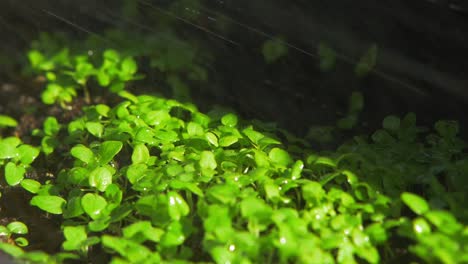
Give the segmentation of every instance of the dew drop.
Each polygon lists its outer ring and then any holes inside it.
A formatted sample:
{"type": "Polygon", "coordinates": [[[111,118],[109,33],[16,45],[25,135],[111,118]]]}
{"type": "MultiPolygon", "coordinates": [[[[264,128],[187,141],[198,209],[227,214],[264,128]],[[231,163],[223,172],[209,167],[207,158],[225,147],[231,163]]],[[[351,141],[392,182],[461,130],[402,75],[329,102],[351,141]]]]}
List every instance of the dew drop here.
{"type": "Polygon", "coordinates": [[[285,237],[281,237],[280,239],[280,243],[282,244],[286,244],[287,241],[285,237]]]}

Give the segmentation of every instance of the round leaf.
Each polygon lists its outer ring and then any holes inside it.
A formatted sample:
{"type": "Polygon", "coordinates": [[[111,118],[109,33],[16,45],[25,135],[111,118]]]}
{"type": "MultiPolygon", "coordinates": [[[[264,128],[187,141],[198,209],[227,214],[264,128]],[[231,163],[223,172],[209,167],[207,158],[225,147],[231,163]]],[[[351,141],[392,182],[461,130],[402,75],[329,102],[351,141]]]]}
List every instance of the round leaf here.
{"type": "Polygon", "coordinates": [[[413,229],[417,236],[418,235],[426,235],[431,233],[431,230],[430,226],[425,219],[419,217],[414,220],[413,221],[413,229]]]}
{"type": "Polygon", "coordinates": [[[99,152],[99,163],[102,165],[109,163],[115,156],[119,153],[123,146],[123,143],[119,141],[104,141],[100,147],[99,152]]]}
{"type": "Polygon", "coordinates": [[[89,164],[93,162],[94,160],[94,153],[88,148],[80,144],[72,148],[70,152],[72,156],[84,162],[89,164]]]}
{"type": "Polygon", "coordinates": [[[10,138],[0,139],[0,159],[7,159],[16,157],[18,154],[16,147],[21,143],[21,139],[14,137],[8,137],[10,138]]]}
{"type": "Polygon", "coordinates": [[[281,166],[285,166],[289,165],[292,161],[292,160],[288,153],[284,150],[277,148],[273,148],[269,153],[269,158],[275,163],[281,166]]]}
{"type": "Polygon", "coordinates": [[[148,160],[150,156],[148,148],[143,144],[139,144],[134,147],[134,148],[131,159],[133,164],[142,163],[146,163],[148,160]]]}
{"type": "Polygon", "coordinates": [[[238,119],[236,115],[232,114],[227,114],[222,117],[221,122],[224,125],[230,127],[235,127],[237,125],[238,121],[238,119]]]}
{"type": "Polygon", "coordinates": [[[39,154],[40,152],[38,148],[33,147],[29,145],[22,145],[18,147],[17,150],[19,154],[21,163],[27,165],[32,163],[36,158],[39,154]]]}
{"type": "Polygon", "coordinates": [[[5,167],[5,177],[6,181],[10,186],[14,186],[20,183],[24,178],[25,173],[26,171],[24,167],[15,165],[13,162],[8,162],[5,167]]]}
{"type": "Polygon", "coordinates": [[[62,214],[64,206],[65,206],[66,202],[62,197],[49,195],[42,195],[38,196],[35,196],[31,199],[30,204],[34,206],[36,206],[45,211],[52,214],[62,214]]]}
{"type": "Polygon", "coordinates": [[[202,126],[200,124],[192,122],[189,122],[187,126],[187,131],[190,137],[191,136],[200,136],[204,134],[204,130],[202,126]]]}
{"type": "Polygon", "coordinates": [[[208,169],[216,169],[217,165],[213,152],[207,151],[203,151],[201,154],[200,160],[199,163],[201,168],[208,169]]]}
{"type": "Polygon", "coordinates": [[[107,167],[98,167],[91,172],[89,178],[89,182],[90,186],[97,188],[99,191],[104,192],[108,186],[112,183],[112,174],[107,167]]]}
{"type": "Polygon", "coordinates": [[[98,219],[102,211],[107,205],[107,203],[105,199],[101,196],[97,194],[89,193],[87,193],[82,197],[81,202],[83,209],[92,219],[98,219]]]}
{"type": "Polygon", "coordinates": [[[90,133],[94,136],[100,138],[102,135],[104,130],[104,126],[101,123],[97,122],[86,122],[85,126],[89,133],[90,133]]]}
{"type": "Polygon", "coordinates": [[[7,229],[12,233],[17,234],[26,234],[28,233],[28,229],[26,225],[24,223],[17,221],[13,221],[15,222],[12,222],[7,225],[7,229]]]}

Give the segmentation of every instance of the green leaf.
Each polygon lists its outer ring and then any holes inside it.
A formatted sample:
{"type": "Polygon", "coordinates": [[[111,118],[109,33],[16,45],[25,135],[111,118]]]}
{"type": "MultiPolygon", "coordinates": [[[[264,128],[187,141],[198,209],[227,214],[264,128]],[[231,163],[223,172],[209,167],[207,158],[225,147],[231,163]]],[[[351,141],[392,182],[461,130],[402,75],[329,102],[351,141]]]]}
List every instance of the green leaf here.
{"type": "Polygon", "coordinates": [[[198,136],[202,136],[204,134],[204,130],[202,126],[200,124],[192,122],[189,122],[187,125],[187,131],[190,137],[198,136]]]}
{"type": "Polygon", "coordinates": [[[160,130],[155,133],[155,137],[163,141],[170,142],[174,142],[178,140],[179,140],[178,134],[174,131],[170,130],[164,131],[166,130],[160,130]]]}
{"type": "Polygon", "coordinates": [[[238,117],[236,115],[229,113],[231,114],[224,115],[221,119],[221,123],[226,126],[231,127],[235,127],[237,125],[238,121],[238,117]]]}
{"type": "Polygon", "coordinates": [[[106,117],[108,117],[108,114],[110,110],[110,107],[104,104],[97,104],[95,108],[97,113],[101,116],[106,117]]]}
{"type": "Polygon", "coordinates": [[[394,116],[387,116],[383,121],[382,125],[383,127],[384,128],[391,131],[397,131],[400,127],[400,120],[398,117],[394,116]]]}
{"type": "Polygon", "coordinates": [[[265,137],[262,133],[259,132],[254,130],[252,127],[248,127],[242,131],[249,139],[253,143],[257,145],[261,139],[265,137]]]}
{"type": "Polygon", "coordinates": [[[122,73],[124,74],[125,80],[129,80],[132,76],[137,70],[137,65],[134,59],[130,57],[128,57],[123,60],[121,65],[122,73]]]}
{"type": "Polygon", "coordinates": [[[254,158],[255,162],[258,167],[264,167],[266,168],[270,166],[270,162],[267,155],[263,152],[264,151],[254,150],[254,158]]]}
{"type": "Polygon", "coordinates": [[[147,162],[150,156],[149,151],[145,144],[138,144],[134,147],[133,152],[131,157],[133,165],[134,164],[143,163],[143,164],[147,162]]]}
{"type": "Polygon", "coordinates": [[[123,143],[119,141],[106,141],[101,144],[98,154],[100,164],[103,165],[108,163],[119,153],[123,146],[123,143]]]}
{"type": "Polygon", "coordinates": [[[124,91],[125,87],[125,82],[121,81],[123,82],[115,82],[110,86],[109,90],[114,93],[122,93],[120,92],[124,91]]]}
{"type": "Polygon", "coordinates": [[[147,169],[147,165],[143,164],[133,164],[129,166],[126,172],[126,175],[128,179],[131,184],[135,184],[141,179],[145,177],[147,169]]]}
{"type": "Polygon", "coordinates": [[[380,263],[380,256],[378,251],[375,247],[367,246],[365,247],[361,247],[355,248],[355,250],[358,256],[366,260],[367,262],[372,263],[380,263]]]}
{"type": "Polygon", "coordinates": [[[358,121],[358,115],[353,113],[354,114],[350,114],[344,117],[339,119],[336,124],[338,128],[346,130],[352,129],[357,123],[358,121]]]}
{"type": "Polygon", "coordinates": [[[84,211],[81,204],[81,197],[73,197],[68,200],[68,201],[63,213],[63,217],[66,219],[76,217],[81,215],[85,212],[84,211]]]}
{"type": "Polygon", "coordinates": [[[9,116],[5,115],[0,115],[0,127],[16,127],[18,125],[17,121],[13,118],[9,116]]]}
{"type": "MultiPolygon", "coordinates": [[[[102,245],[106,248],[112,249],[117,252],[128,260],[123,263],[153,263],[151,258],[151,251],[145,246],[128,239],[103,235],[102,238],[102,245]]],[[[154,262],[155,263],[159,262],[154,262]]]]}
{"type": "Polygon", "coordinates": [[[96,137],[101,138],[104,130],[104,126],[101,123],[97,122],[86,122],[85,126],[89,133],[96,137]]]}
{"type": "Polygon", "coordinates": [[[459,126],[458,122],[454,121],[439,121],[435,123],[434,127],[438,134],[441,136],[445,138],[453,138],[458,134],[459,130],[459,126]]]}
{"type": "Polygon", "coordinates": [[[28,229],[26,225],[23,222],[15,221],[13,222],[12,222],[7,225],[7,229],[12,233],[15,234],[26,234],[28,233],[28,229]]]}
{"type": "Polygon", "coordinates": [[[349,110],[350,113],[357,113],[363,110],[364,106],[364,98],[362,93],[360,92],[353,92],[350,97],[349,110]]]}
{"type": "Polygon", "coordinates": [[[294,164],[291,171],[291,179],[294,180],[299,179],[301,177],[301,173],[304,167],[304,165],[303,161],[299,160],[294,163],[294,164]]]}
{"type": "Polygon", "coordinates": [[[53,136],[57,134],[58,133],[60,129],[60,125],[55,117],[47,117],[43,125],[44,133],[49,136],[53,136]]]}
{"type": "Polygon", "coordinates": [[[62,214],[64,208],[66,204],[66,200],[61,197],[57,196],[49,195],[39,195],[33,197],[30,202],[31,205],[36,206],[45,211],[52,214],[62,214]]]}
{"type": "Polygon", "coordinates": [[[332,48],[325,44],[326,43],[321,42],[318,47],[318,53],[320,60],[320,70],[326,72],[331,70],[335,67],[336,61],[336,53],[332,48]]]}
{"type": "Polygon", "coordinates": [[[30,164],[36,159],[40,152],[41,151],[37,148],[29,145],[22,145],[18,147],[17,150],[19,154],[20,162],[25,165],[29,165],[30,164]]]}
{"type": "Polygon", "coordinates": [[[46,104],[50,105],[55,103],[60,97],[61,93],[63,93],[64,89],[63,87],[55,83],[51,83],[47,85],[45,91],[41,94],[41,98],[44,104],[46,104]]]}
{"type": "Polygon", "coordinates": [[[72,148],[70,152],[72,156],[84,162],[84,163],[91,164],[94,162],[95,158],[94,154],[91,149],[90,149],[83,145],[80,144],[72,148]]]}
{"type": "Polygon", "coordinates": [[[18,156],[18,152],[16,148],[21,142],[22,141],[18,138],[14,137],[7,137],[9,138],[0,139],[0,159],[7,159],[14,158],[18,156]]]}
{"type": "Polygon", "coordinates": [[[91,171],[89,178],[89,185],[98,189],[99,191],[104,192],[108,186],[112,183],[112,174],[110,170],[108,168],[104,167],[98,167],[91,171]]]}
{"type": "Polygon", "coordinates": [[[10,229],[9,231],[8,228],[2,225],[0,225],[0,236],[5,237],[7,237],[11,235],[10,229]]]}
{"type": "Polygon", "coordinates": [[[188,205],[182,197],[177,193],[173,191],[172,191],[167,194],[168,198],[168,211],[169,215],[173,220],[178,221],[180,220],[181,216],[185,216],[189,214],[190,210],[189,206],[188,205]]]}
{"type": "Polygon", "coordinates": [[[98,219],[102,212],[105,208],[107,204],[106,200],[101,196],[97,194],[90,193],[86,193],[81,199],[81,204],[83,209],[93,220],[98,219]]]}
{"type": "Polygon", "coordinates": [[[63,249],[67,251],[80,250],[83,243],[87,238],[88,237],[86,231],[85,226],[68,226],[64,227],[63,232],[63,233],[66,240],[62,243],[62,245],[63,249]]]}
{"type": "Polygon", "coordinates": [[[377,58],[378,48],[376,44],[373,44],[367,51],[360,59],[355,68],[355,74],[359,77],[363,77],[373,70],[377,62],[377,58]]]}
{"type": "Polygon", "coordinates": [[[212,169],[212,170],[216,169],[217,165],[213,152],[207,151],[203,151],[200,156],[200,160],[199,163],[201,168],[208,169],[212,169]]]}
{"type": "Polygon", "coordinates": [[[416,234],[416,235],[420,236],[421,235],[427,235],[431,233],[431,229],[430,226],[424,218],[419,217],[413,220],[413,229],[416,234]]]}
{"type": "Polygon", "coordinates": [[[220,138],[219,141],[219,145],[223,147],[227,147],[232,145],[239,141],[237,136],[232,136],[232,135],[230,136],[225,136],[220,138]]]}
{"type": "Polygon", "coordinates": [[[112,62],[118,62],[120,59],[120,55],[116,50],[110,49],[106,49],[103,54],[103,58],[112,62]]]}
{"type": "Polygon", "coordinates": [[[178,221],[172,221],[166,229],[166,233],[161,237],[161,241],[160,242],[163,247],[167,248],[176,246],[180,245],[184,242],[186,237],[185,236],[183,230],[182,224],[178,221]]]}
{"type": "Polygon", "coordinates": [[[218,147],[218,138],[216,134],[212,132],[207,132],[205,135],[208,142],[213,145],[213,146],[218,147]]]}
{"type": "Polygon", "coordinates": [[[228,248],[219,246],[215,247],[210,250],[210,253],[216,263],[235,263],[236,255],[235,253],[231,252],[228,248]]]}
{"type": "Polygon", "coordinates": [[[146,221],[138,221],[124,228],[123,229],[123,237],[131,239],[140,243],[144,242],[148,240],[155,242],[159,242],[161,237],[164,233],[164,231],[158,228],[154,228],[151,223],[152,222],[146,221]]]}
{"type": "Polygon", "coordinates": [[[274,163],[281,166],[288,166],[292,161],[292,160],[289,154],[285,150],[278,148],[273,148],[269,153],[269,157],[272,161],[274,163]]]}
{"type": "Polygon", "coordinates": [[[310,181],[308,182],[302,186],[302,190],[303,196],[306,201],[315,205],[318,205],[324,198],[326,194],[322,187],[322,185],[318,182],[314,181],[310,181]]]}
{"type": "Polygon", "coordinates": [[[14,258],[18,258],[25,254],[23,250],[19,247],[11,244],[5,243],[0,243],[0,250],[13,257],[14,258]]]}
{"type": "Polygon", "coordinates": [[[374,223],[366,227],[365,232],[369,237],[371,241],[371,243],[376,244],[381,244],[387,241],[388,237],[387,232],[383,226],[379,223],[374,223]]]}
{"type": "Polygon", "coordinates": [[[95,221],[88,222],[88,229],[93,232],[100,232],[104,230],[109,227],[110,221],[111,220],[110,216],[99,216],[98,219],[93,220],[95,221]]]}
{"type": "Polygon", "coordinates": [[[241,201],[240,206],[242,216],[249,218],[255,218],[258,220],[262,221],[269,220],[273,211],[264,201],[264,200],[253,197],[249,197],[244,199],[241,201]]]}
{"type": "Polygon", "coordinates": [[[23,237],[19,237],[14,239],[16,245],[17,245],[21,247],[25,247],[29,245],[29,241],[25,238],[23,237]]]}
{"type": "Polygon", "coordinates": [[[401,194],[401,198],[404,203],[415,213],[419,215],[421,215],[429,211],[429,206],[427,202],[421,197],[411,193],[405,192],[401,194]]]}
{"type": "Polygon", "coordinates": [[[424,215],[426,219],[427,219],[442,232],[449,235],[453,235],[460,232],[463,228],[463,225],[459,223],[455,217],[452,213],[445,211],[437,210],[433,210],[428,212],[424,215]]]}
{"type": "Polygon", "coordinates": [[[272,63],[279,59],[287,54],[288,50],[287,46],[283,44],[285,43],[279,38],[273,38],[275,39],[270,39],[264,42],[264,43],[262,47],[262,53],[266,62],[268,63],[272,63]]]}
{"type": "Polygon", "coordinates": [[[106,70],[105,70],[101,68],[101,69],[97,71],[96,75],[99,85],[103,87],[107,87],[110,83],[111,81],[111,77],[106,70]]]}
{"type": "Polygon", "coordinates": [[[171,119],[171,116],[167,110],[157,110],[153,111],[150,111],[146,113],[143,115],[143,119],[148,125],[153,126],[158,126],[167,122],[171,119]]]}
{"type": "Polygon", "coordinates": [[[23,179],[20,184],[26,190],[34,194],[38,192],[41,187],[41,183],[35,180],[29,179],[23,179]]]}
{"type": "Polygon", "coordinates": [[[156,144],[155,143],[156,141],[154,137],[155,136],[154,132],[150,128],[142,127],[137,132],[134,138],[136,142],[146,143],[150,145],[156,144]]]}
{"type": "Polygon", "coordinates": [[[24,178],[24,177],[26,170],[22,165],[18,166],[14,163],[12,162],[8,162],[5,167],[5,178],[8,185],[13,186],[18,185],[24,178]]]}
{"type": "Polygon", "coordinates": [[[30,50],[28,53],[28,58],[30,63],[32,67],[37,69],[39,66],[40,65],[44,62],[45,58],[43,54],[40,51],[36,50],[30,50]]]}

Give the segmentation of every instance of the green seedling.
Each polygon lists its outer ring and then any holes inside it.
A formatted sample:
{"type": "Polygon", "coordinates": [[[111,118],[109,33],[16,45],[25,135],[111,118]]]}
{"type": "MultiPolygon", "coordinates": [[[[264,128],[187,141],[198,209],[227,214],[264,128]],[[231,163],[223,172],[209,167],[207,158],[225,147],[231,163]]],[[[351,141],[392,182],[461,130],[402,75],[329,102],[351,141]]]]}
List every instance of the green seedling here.
{"type": "Polygon", "coordinates": [[[359,77],[363,77],[367,75],[374,69],[377,62],[378,48],[376,44],[373,44],[359,60],[355,67],[355,74],[359,77]]]}
{"type": "MultiPolygon", "coordinates": [[[[458,137],[459,125],[452,121],[438,121],[432,130],[417,127],[414,113],[404,117],[388,116],[383,120],[381,129],[369,136],[355,137],[335,151],[317,152],[305,141],[271,124],[244,120],[235,114],[221,109],[202,114],[194,105],[160,97],[134,94],[124,90],[128,82],[138,78],[136,61],[130,56],[155,55],[149,59],[183,100],[188,100],[188,87],[183,79],[201,79],[204,74],[195,60],[199,54],[191,46],[166,33],[170,40],[166,43],[155,37],[144,38],[136,33],[131,41],[123,33],[113,32],[113,36],[128,50],[120,51],[99,47],[95,50],[96,57],[57,45],[49,38],[44,38],[51,50],[44,50],[38,42],[29,54],[31,67],[46,78],[46,89],[43,94],[44,104],[58,103],[65,107],[80,93],[90,101],[72,120],[59,122],[55,116],[46,117],[42,128],[34,131],[39,147],[26,144],[17,137],[0,138],[0,163],[8,188],[22,188],[31,205],[60,226],[56,231],[64,233],[60,249],[47,253],[38,245],[29,245],[40,250],[31,251],[24,236],[29,230],[19,221],[0,227],[3,235],[0,250],[25,263],[64,263],[100,260],[119,263],[396,263],[408,260],[432,263],[466,263],[468,210],[464,207],[468,186],[465,175],[468,168],[468,158],[464,150],[466,143],[458,137]],[[87,90],[93,83],[119,94],[122,100],[114,105],[92,104],[93,96],[87,90]],[[27,171],[51,172],[33,179],[27,171]],[[148,42],[153,50],[142,48],[148,42]]],[[[362,94],[352,93],[348,113],[338,125],[346,129],[354,127],[363,105],[362,94]]],[[[376,48],[372,47],[357,66],[356,73],[364,76],[375,66],[376,48]]],[[[272,41],[264,45],[265,59],[272,62],[285,55],[285,49],[272,41]]],[[[331,68],[334,63],[333,52],[322,46],[323,68],[331,68]]],[[[330,137],[331,128],[324,127],[324,131],[312,131],[310,136],[330,137]]],[[[4,127],[16,124],[6,117],[4,127]]]]}
{"type": "Polygon", "coordinates": [[[266,62],[270,64],[285,56],[288,52],[288,48],[287,47],[281,38],[276,38],[274,39],[270,39],[264,42],[264,43],[262,47],[262,53],[266,62]]]}
{"type": "Polygon", "coordinates": [[[15,137],[9,137],[5,138],[0,138],[0,166],[4,166],[4,171],[5,179],[8,185],[13,186],[20,184],[24,178],[27,171],[31,166],[33,162],[39,154],[39,148],[37,148],[27,144],[23,144],[19,138],[15,137]]]}
{"type": "Polygon", "coordinates": [[[25,247],[29,245],[29,241],[24,237],[17,235],[25,235],[29,233],[28,228],[23,222],[17,221],[13,221],[15,222],[11,222],[5,226],[1,225],[0,228],[0,240],[8,243],[12,245],[16,245],[20,247],[25,247]]]}
{"type": "Polygon", "coordinates": [[[330,71],[335,68],[337,57],[336,53],[332,48],[325,44],[325,43],[321,42],[318,47],[317,51],[319,58],[320,62],[319,67],[321,71],[326,72],[330,71]]]}
{"type": "Polygon", "coordinates": [[[51,104],[58,103],[65,108],[77,95],[79,90],[83,90],[85,102],[90,103],[91,98],[89,93],[88,82],[91,78],[96,78],[101,87],[108,88],[111,92],[118,93],[123,91],[127,82],[141,78],[142,76],[136,74],[137,70],[137,65],[134,59],[130,57],[121,57],[117,51],[109,49],[104,51],[102,63],[100,66],[92,62],[89,56],[80,54],[74,55],[69,54],[68,49],[64,49],[58,53],[49,57],[37,50],[31,50],[28,55],[31,67],[35,71],[42,74],[46,77],[47,81],[46,87],[41,96],[42,100],[45,104],[51,104]]]}

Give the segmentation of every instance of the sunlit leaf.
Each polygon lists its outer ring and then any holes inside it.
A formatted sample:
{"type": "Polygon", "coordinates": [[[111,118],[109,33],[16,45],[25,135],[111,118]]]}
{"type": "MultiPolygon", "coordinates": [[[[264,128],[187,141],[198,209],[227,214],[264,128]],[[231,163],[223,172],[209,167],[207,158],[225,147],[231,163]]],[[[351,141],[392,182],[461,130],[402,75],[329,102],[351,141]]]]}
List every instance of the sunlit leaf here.
{"type": "Polygon", "coordinates": [[[421,197],[411,193],[405,192],[401,194],[401,198],[404,203],[415,213],[419,215],[421,215],[425,213],[429,210],[429,206],[427,202],[421,197]]]}
{"type": "Polygon", "coordinates": [[[30,202],[31,205],[36,206],[45,211],[52,214],[62,214],[64,208],[66,204],[66,200],[61,197],[57,196],[47,195],[39,195],[33,197],[30,202]]]}
{"type": "Polygon", "coordinates": [[[97,219],[101,214],[104,209],[107,205],[107,203],[105,199],[101,196],[97,194],[90,193],[86,193],[81,199],[81,203],[82,207],[87,214],[93,219],[97,219]]]}

